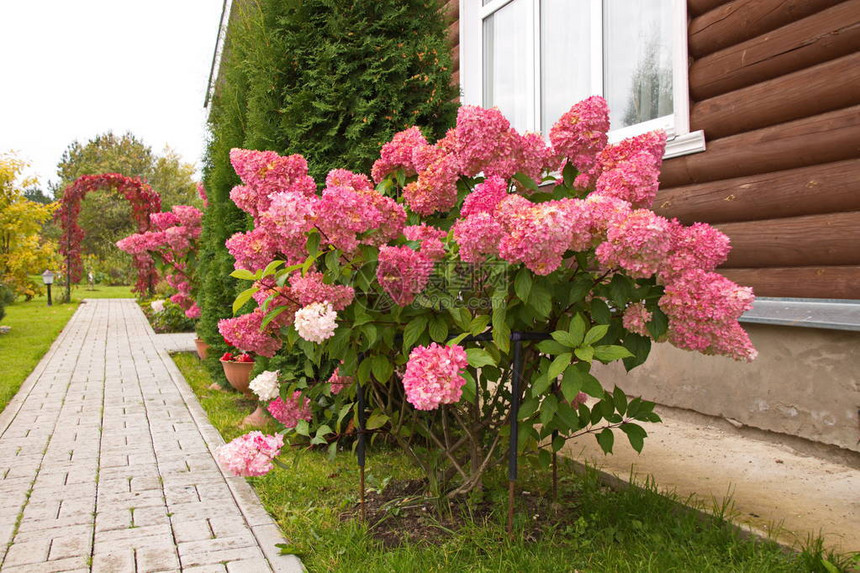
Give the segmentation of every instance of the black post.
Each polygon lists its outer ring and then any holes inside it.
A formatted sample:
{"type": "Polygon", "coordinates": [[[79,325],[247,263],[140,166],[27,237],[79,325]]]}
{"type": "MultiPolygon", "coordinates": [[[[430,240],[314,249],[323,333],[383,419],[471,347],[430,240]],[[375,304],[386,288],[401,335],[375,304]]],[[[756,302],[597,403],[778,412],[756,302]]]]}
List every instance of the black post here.
{"type": "Polygon", "coordinates": [[[362,522],[366,522],[365,489],[365,461],[366,445],[365,422],[365,407],[364,390],[360,383],[357,386],[358,424],[358,434],[357,457],[360,473],[360,513],[362,522]]]}
{"type": "Polygon", "coordinates": [[[507,531],[509,536],[513,536],[514,493],[515,483],[517,478],[518,448],[518,415],[520,403],[520,393],[522,370],[522,338],[520,332],[514,332],[510,335],[514,345],[513,360],[512,392],[510,416],[510,429],[508,471],[509,489],[507,531]]]}
{"type": "Polygon", "coordinates": [[[47,284],[47,306],[52,306],[51,284],[47,284]]]}
{"type": "MultiPolygon", "coordinates": [[[[555,440],[559,435],[559,430],[553,430],[551,437],[551,446],[553,450],[552,455],[552,493],[553,501],[558,501],[558,482],[557,465],[558,457],[554,445],[555,440]]],[[[558,396],[559,387],[557,382],[553,382],[553,387],[554,395],[558,396]]]]}

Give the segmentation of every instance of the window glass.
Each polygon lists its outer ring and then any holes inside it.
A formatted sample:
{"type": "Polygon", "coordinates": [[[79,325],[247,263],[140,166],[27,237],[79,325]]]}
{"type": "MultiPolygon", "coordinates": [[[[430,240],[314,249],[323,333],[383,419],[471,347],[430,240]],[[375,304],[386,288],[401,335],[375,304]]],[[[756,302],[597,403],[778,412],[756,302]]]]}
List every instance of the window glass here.
{"type": "Polygon", "coordinates": [[[533,74],[533,50],[530,40],[531,34],[524,33],[525,23],[530,20],[529,2],[519,0],[508,4],[485,19],[483,23],[484,80],[483,93],[483,106],[488,107],[497,106],[518,130],[528,129],[529,113],[534,104],[531,75],[533,74]]]}
{"type": "Polygon", "coordinates": [[[572,104],[592,95],[590,83],[591,61],[590,55],[591,27],[590,0],[542,0],[540,5],[541,35],[541,132],[547,135],[551,127],[572,104]]]}
{"type": "Polygon", "coordinates": [[[672,25],[672,0],[640,0],[633,2],[626,0],[604,0],[604,95],[610,107],[611,130],[618,129],[660,117],[673,114],[672,81],[673,68],[672,25]]]}

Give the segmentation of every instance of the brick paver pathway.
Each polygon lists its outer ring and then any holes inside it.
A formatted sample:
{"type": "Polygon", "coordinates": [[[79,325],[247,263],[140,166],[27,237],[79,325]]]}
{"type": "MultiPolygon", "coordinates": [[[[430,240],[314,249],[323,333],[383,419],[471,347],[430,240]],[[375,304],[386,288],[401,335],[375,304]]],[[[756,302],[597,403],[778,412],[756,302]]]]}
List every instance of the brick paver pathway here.
{"type": "Polygon", "coordinates": [[[244,479],[223,475],[211,453],[222,442],[164,348],[159,346],[142,312],[132,300],[95,300],[82,304],[56,342],[0,417],[0,569],[5,573],[29,571],[44,573],[67,571],[122,572],[194,571],[211,572],[302,571],[296,558],[279,555],[275,544],[285,542],[244,479]]]}

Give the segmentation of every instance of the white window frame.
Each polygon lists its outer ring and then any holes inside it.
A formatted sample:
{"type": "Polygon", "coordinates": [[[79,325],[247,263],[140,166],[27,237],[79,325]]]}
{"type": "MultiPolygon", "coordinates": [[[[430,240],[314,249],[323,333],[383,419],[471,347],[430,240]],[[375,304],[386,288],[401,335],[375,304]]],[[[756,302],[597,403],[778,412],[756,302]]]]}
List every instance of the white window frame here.
{"type": "MultiPolygon", "coordinates": [[[[483,105],[483,22],[485,18],[514,1],[530,3],[529,17],[522,27],[533,47],[534,61],[532,78],[525,78],[532,93],[532,105],[528,117],[527,131],[540,131],[541,99],[541,81],[540,0],[492,0],[484,6],[481,0],[460,0],[460,68],[462,103],[466,105],[483,105]]],[[[672,0],[675,43],[673,67],[673,114],[609,132],[610,142],[616,142],[628,137],[660,128],[666,129],[668,139],[664,159],[704,151],[706,146],[703,131],[690,132],[689,117],[687,14],[686,0],[672,0]]],[[[603,95],[603,0],[588,0],[591,5],[591,64],[590,93],[603,95]]]]}

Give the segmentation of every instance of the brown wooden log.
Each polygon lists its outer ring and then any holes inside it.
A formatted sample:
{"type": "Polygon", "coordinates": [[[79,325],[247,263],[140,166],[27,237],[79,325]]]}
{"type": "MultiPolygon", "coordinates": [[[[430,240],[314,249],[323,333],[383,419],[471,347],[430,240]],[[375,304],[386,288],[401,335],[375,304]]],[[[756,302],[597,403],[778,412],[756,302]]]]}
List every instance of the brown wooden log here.
{"type": "Polygon", "coordinates": [[[446,22],[451,22],[455,21],[459,19],[459,0],[441,0],[442,8],[442,13],[444,18],[446,22]]]}
{"type": "Polygon", "coordinates": [[[706,56],[695,61],[690,68],[689,75],[690,92],[693,100],[698,101],[796,71],[810,66],[855,52],[860,46],[860,0],[846,0],[838,5],[760,36],[706,56]]]}
{"type": "Polygon", "coordinates": [[[840,212],[860,211],[860,193],[857,186],[860,181],[860,158],[843,161],[681,187],[658,191],[653,211],[667,218],[676,217],[687,225],[696,222],[719,223],[748,221],[840,212]]]}
{"type": "Polygon", "coordinates": [[[724,268],[752,268],[771,267],[860,265],[860,211],[852,212],[723,224],[715,226],[731,238],[732,249],[724,268]]]}
{"type": "Polygon", "coordinates": [[[805,267],[756,269],[749,268],[727,269],[719,269],[719,272],[731,280],[739,284],[752,287],[756,296],[841,299],[860,299],[860,266],[811,266],[805,267]]]}
{"type": "Polygon", "coordinates": [[[716,140],[708,143],[707,152],[673,158],[664,163],[660,178],[662,188],[666,189],[679,186],[770,172],[860,157],[860,105],[716,140]]]}
{"type": "Polygon", "coordinates": [[[451,53],[452,65],[452,71],[460,71],[460,50],[458,45],[456,48],[452,49],[451,53]]]}
{"type": "Polygon", "coordinates": [[[714,9],[727,2],[729,0],[688,0],[688,14],[691,16],[698,16],[714,9]]]}
{"type": "Polygon", "coordinates": [[[843,0],[735,0],[720,6],[693,19],[689,26],[689,55],[695,58],[700,58],[706,55],[761,35],[836,5],[843,0]]]}
{"type": "Polygon", "coordinates": [[[850,55],[693,104],[691,111],[691,125],[693,130],[702,129],[710,140],[860,104],[860,51],[850,55]]]}
{"type": "Polygon", "coordinates": [[[454,49],[458,49],[459,45],[460,31],[460,24],[459,20],[455,20],[447,27],[447,36],[450,47],[451,45],[454,49]]]}
{"type": "Polygon", "coordinates": [[[457,70],[453,71],[452,76],[452,84],[459,86],[460,84],[460,73],[458,68],[457,70]]]}

